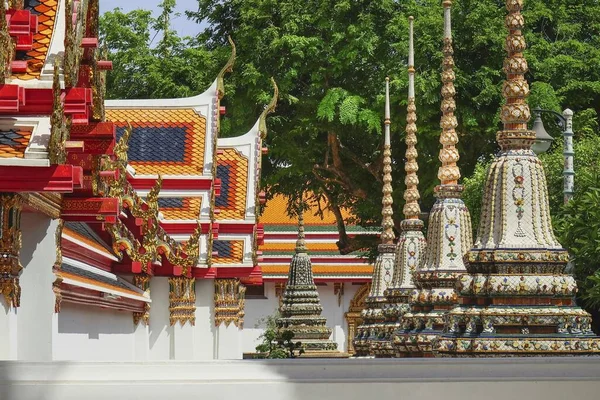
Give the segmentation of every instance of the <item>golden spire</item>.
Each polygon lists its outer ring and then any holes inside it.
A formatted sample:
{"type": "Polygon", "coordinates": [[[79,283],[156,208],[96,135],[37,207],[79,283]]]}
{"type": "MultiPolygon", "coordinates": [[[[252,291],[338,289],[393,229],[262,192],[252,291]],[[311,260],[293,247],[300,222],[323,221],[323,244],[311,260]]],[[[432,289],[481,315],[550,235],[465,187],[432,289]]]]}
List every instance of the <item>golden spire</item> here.
{"type": "Polygon", "coordinates": [[[455,146],[458,142],[458,137],[455,130],[457,126],[457,120],[454,112],[456,108],[456,104],[454,98],[456,92],[454,85],[455,78],[452,41],[451,28],[451,0],[443,0],[444,14],[444,21],[443,70],[441,76],[443,84],[441,94],[443,98],[441,106],[442,115],[440,125],[442,132],[440,138],[440,142],[443,146],[439,154],[439,159],[442,164],[438,171],[438,177],[443,185],[457,185],[460,177],[460,171],[457,165],[459,158],[459,153],[455,146]]]}
{"type": "Polygon", "coordinates": [[[405,142],[407,147],[405,155],[406,160],[405,165],[405,169],[406,175],[405,179],[406,189],[404,193],[405,204],[403,210],[404,215],[406,220],[414,219],[418,219],[421,211],[418,202],[420,195],[417,187],[419,182],[417,174],[418,168],[417,158],[418,154],[416,149],[417,139],[417,128],[416,124],[417,118],[416,111],[414,81],[415,77],[414,58],[413,23],[414,17],[409,16],[409,54],[408,67],[409,87],[407,113],[407,121],[405,142]]]}
{"type": "Polygon", "coordinates": [[[383,215],[382,224],[383,231],[381,237],[381,244],[392,244],[395,238],[393,230],[394,224],[392,218],[393,212],[392,207],[393,201],[392,194],[393,190],[391,185],[392,179],[390,133],[390,111],[389,88],[389,77],[386,77],[385,111],[384,132],[383,172],[383,182],[382,217],[383,215]]]}
{"type": "Polygon", "coordinates": [[[504,124],[504,130],[497,133],[497,140],[502,149],[529,149],[535,140],[535,132],[527,130],[527,123],[530,118],[530,110],[525,98],[529,95],[529,87],[524,75],[528,70],[528,64],[522,53],[526,48],[526,42],[521,30],[524,26],[524,19],[521,13],[523,6],[523,0],[506,0],[506,7],[509,13],[505,19],[505,24],[509,31],[505,45],[508,55],[504,62],[503,69],[506,75],[506,79],[503,85],[503,95],[506,100],[501,112],[501,119],[504,124]]]}
{"type": "Polygon", "coordinates": [[[305,239],[303,209],[301,204],[298,210],[298,238],[296,244],[295,250],[296,254],[303,253],[307,253],[307,249],[305,239]]]}

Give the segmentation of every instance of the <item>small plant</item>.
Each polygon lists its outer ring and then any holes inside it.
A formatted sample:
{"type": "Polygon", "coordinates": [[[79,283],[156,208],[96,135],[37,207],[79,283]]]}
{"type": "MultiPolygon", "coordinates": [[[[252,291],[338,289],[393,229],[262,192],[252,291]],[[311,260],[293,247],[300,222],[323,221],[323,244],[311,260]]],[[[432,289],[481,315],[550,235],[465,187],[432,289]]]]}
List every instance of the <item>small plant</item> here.
{"type": "Polygon", "coordinates": [[[293,331],[289,330],[283,330],[278,340],[278,344],[279,348],[283,348],[287,354],[287,358],[294,358],[305,353],[305,352],[300,341],[294,343],[293,339],[295,335],[293,331]],[[296,355],[296,351],[299,353],[296,355]]]}
{"type": "Polygon", "coordinates": [[[292,331],[288,330],[281,331],[279,337],[276,322],[279,317],[278,310],[275,313],[269,316],[259,319],[254,327],[258,328],[264,326],[265,328],[264,332],[258,338],[262,339],[262,343],[256,346],[256,352],[265,354],[265,358],[272,359],[294,358],[304,353],[301,342],[293,342],[294,333],[292,331]]]}

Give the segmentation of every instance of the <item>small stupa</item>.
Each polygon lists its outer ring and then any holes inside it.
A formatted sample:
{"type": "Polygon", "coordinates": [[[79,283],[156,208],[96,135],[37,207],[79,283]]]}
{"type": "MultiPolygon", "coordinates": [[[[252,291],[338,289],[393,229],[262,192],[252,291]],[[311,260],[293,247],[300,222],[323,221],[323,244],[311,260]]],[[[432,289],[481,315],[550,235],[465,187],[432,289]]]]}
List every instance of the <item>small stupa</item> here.
{"type": "Polygon", "coordinates": [[[406,135],[405,139],[406,147],[404,170],[406,174],[404,181],[406,188],[404,192],[404,219],[400,224],[400,236],[396,245],[396,264],[391,286],[385,291],[388,302],[384,310],[386,318],[386,332],[384,340],[375,356],[382,357],[390,357],[399,356],[398,351],[393,344],[393,335],[400,327],[401,318],[410,311],[410,298],[415,289],[412,277],[425,253],[426,242],[423,233],[423,222],[420,218],[421,210],[419,203],[420,196],[418,187],[419,181],[417,174],[419,167],[417,163],[417,108],[415,104],[415,74],[413,28],[414,19],[411,15],[408,19],[409,30],[408,41],[408,102],[406,118],[406,135]]]}
{"type": "Polygon", "coordinates": [[[381,242],[378,246],[378,255],[375,262],[369,296],[365,300],[365,308],[361,314],[363,322],[357,329],[357,333],[353,342],[356,356],[374,356],[378,346],[375,342],[383,340],[385,336],[385,321],[384,308],[387,301],[384,292],[392,282],[395,259],[395,246],[394,242],[395,236],[393,229],[394,224],[392,219],[393,209],[391,164],[390,123],[389,78],[386,78],[386,90],[384,132],[383,165],[383,172],[382,227],[381,242]]]}
{"type": "Polygon", "coordinates": [[[321,316],[322,308],[317,288],[314,282],[312,267],[305,240],[303,211],[300,206],[298,213],[298,237],[295,249],[295,253],[290,264],[289,273],[280,308],[280,317],[276,321],[279,336],[285,331],[290,331],[294,333],[293,342],[301,342],[305,357],[330,357],[343,356],[343,353],[337,352],[337,343],[329,339],[333,331],[326,326],[326,318],[321,316]]]}
{"type": "Polygon", "coordinates": [[[466,258],[468,274],[462,275],[456,283],[461,305],[453,309],[447,316],[446,333],[439,338],[435,348],[440,356],[477,357],[543,356],[600,355],[600,339],[591,331],[591,316],[575,304],[576,283],[573,277],[564,270],[570,257],[554,236],[549,207],[547,186],[543,166],[531,148],[536,138],[536,133],[527,128],[531,110],[525,101],[530,91],[525,76],[529,66],[523,54],[527,44],[523,35],[524,19],[521,11],[525,0],[506,0],[507,16],[504,21],[508,31],[505,47],[508,54],[503,67],[506,77],[502,91],[505,101],[500,115],[505,128],[495,135],[500,148],[487,174],[480,221],[476,242],[466,258]]]}
{"type": "Polygon", "coordinates": [[[424,256],[426,248],[426,242],[423,232],[424,224],[420,217],[421,210],[419,204],[420,195],[418,189],[418,166],[417,159],[418,155],[416,147],[417,141],[417,120],[414,82],[415,78],[414,55],[413,24],[414,17],[410,16],[409,21],[408,92],[407,120],[405,141],[406,145],[405,162],[405,181],[406,189],[404,193],[405,204],[403,208],[404,219],[401,223],[401,232],[396,248],[396,262],[392,284],[385,292],[388,302],[384,311],[386,316],[387,324],[386,343],[382,346],[381,357],[404,356],[405,348],[392,345],[393,335],[401,326],[401,319],[406,313],[410,318],[410,298],[415,289],[412,277],[424,256]]]}
{"type": "Polygon", "coordinates": [[[443,332],[445,314],[457,304],[458,300],[455,284],[458,277],[466,271],[463,257],[472,246],[471,218],[468,210],[461,198],[463,186],[458,183],[461,175],[458,165],[459,153],[456,147],[458,141],[455,96],[456,92],[454,82],[455,78],[451,26],[451,0],[444,0],[442,4],[444,9],[444,21],[443,66],[441,77],[443,83],[441,91],[442,99],[441,108],[442,114],[440,125],[442,131],[440,137],[441,148],[439,154],[441,165],[437,173],[441,184],[435,187],[436,201],[429,216],[427,238],[427,250],[413,278],[417,289],[411,299],[412,312],[402,318],[402,330],[396,334],[393,341],[411,357],[433,357],[432,343],[443,332]]]}

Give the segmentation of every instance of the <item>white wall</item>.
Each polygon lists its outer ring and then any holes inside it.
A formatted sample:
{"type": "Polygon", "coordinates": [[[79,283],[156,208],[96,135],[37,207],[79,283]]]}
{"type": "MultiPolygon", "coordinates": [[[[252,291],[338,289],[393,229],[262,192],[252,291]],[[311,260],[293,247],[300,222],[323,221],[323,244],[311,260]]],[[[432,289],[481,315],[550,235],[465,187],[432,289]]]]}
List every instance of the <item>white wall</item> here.
{"type": "Polygon", "coordinates": [[[598,358],[567,357],[562,358],[454,359],[346,359],[313,360],[307,359],[148,363],[49,363],[0,362],[0,397],[4,400],[54,400],[159,399],[172,398],[174,394],[179,398],[230,399],[242,397],[251,400],[298,400],[316,398],[321,400],[360,399],[396,400],[400,399],[423,400],[435,399],[454,400],[477,399],[493,400],[528,399],[560,400],[569,399],[595,399],[600,391],[600,362],[598,358]]]}
{"type": "Polygon", "coordinates": [[[58,318],[58,333],[55,339],[54,359],[59,360],[98,361],[134,361],[134,330],[132,312],[123,312],[95,307],[63,302],[58,318]]]}
{"type": "Polygon", "coordinates": [[[264,326],[259,326],[259,320],[275,313],[279,305],[279,301],[275,294],[275,283],[265,283],[264,292],[267,299],[245,299],[245,309],[244,328],[241,333],[242,337],[242,352],[255,352],[255,348],[260,342],[258,338],[264,330],[264,326]]]}
{"type": "Polygon", "coordinates": [[[21,360],[42,361],[51,361],[53,357],[53,338],[56,327],[56,316],[54,312],[55,297],[52,287],[55,277],[52,268],[56,258],[55,233],[58,222],[38,213],[23,213],[21,217],[22,247],[20,254],[21,263],[24,268],[20,278],[21,292],[21,303],[16,312],[17,316],[17,358],[21,360]]]}
{"type": "Polygon", "coordinates": [[[150,360],[168,360],[172,358],[171,341],[173,330],[169,322],[169,291],[168,278],[164,277],[153,277],[150,281],[150,294],[152,301],[150,310],[149,341],[150,350],[149,357],[150,360]]]}
{"type": "Polygon", "coordinates": [[[196,320],[194,333],[195,337],[195,349],[194,360],[213,360],[215,350],[214,341],[215,332],[214,319],[214,280],[197,279],[195,284],[196,292],[196,320]]]}

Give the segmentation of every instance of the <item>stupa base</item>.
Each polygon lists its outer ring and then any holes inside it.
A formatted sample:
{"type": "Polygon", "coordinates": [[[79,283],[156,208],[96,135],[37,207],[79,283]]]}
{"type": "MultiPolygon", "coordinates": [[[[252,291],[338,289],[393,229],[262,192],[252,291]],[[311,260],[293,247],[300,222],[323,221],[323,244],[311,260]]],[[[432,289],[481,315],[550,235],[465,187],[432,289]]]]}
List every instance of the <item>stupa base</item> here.
{"type": "Polygon", "coordinates": [[[541,337],[507,336],[481,337],[440,337],[435,346],[436,356],[445,357],[539,357],[546,356],[550,357],[565,356],[600,356],[600,338],[589,335],[583,335],[579,336],[569,335],[541,337]]]}
{"type": "Polygon", "coordinates": [[[325,350],[323,351],[307,351],[299,356],[299,358],[349,358],[352,356],[348,353],[343,352],[336,350],[325,350]]]}

